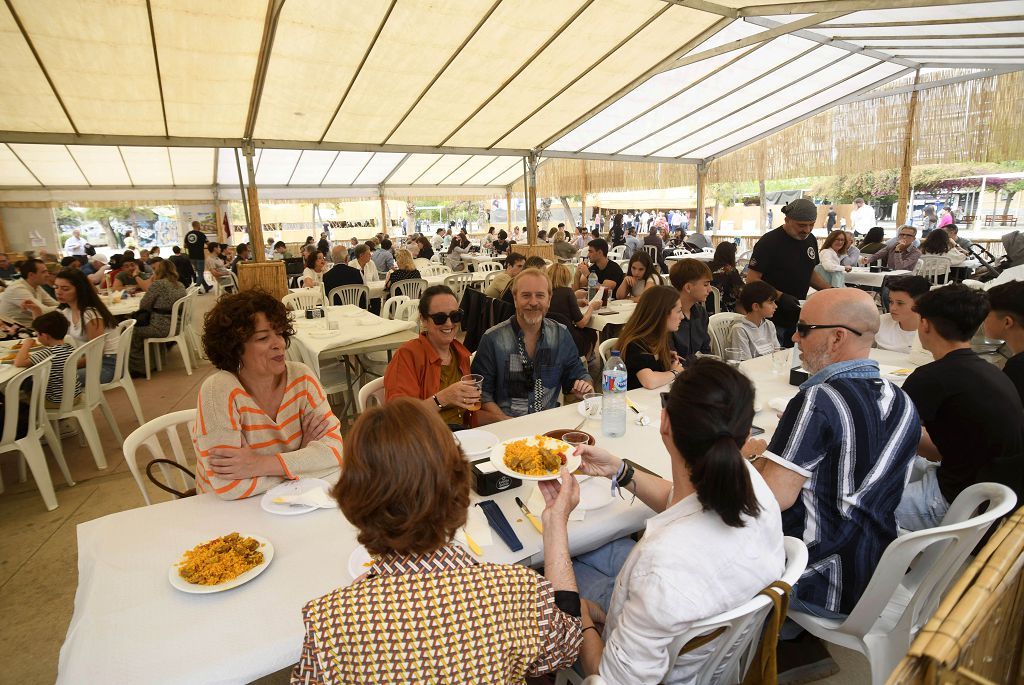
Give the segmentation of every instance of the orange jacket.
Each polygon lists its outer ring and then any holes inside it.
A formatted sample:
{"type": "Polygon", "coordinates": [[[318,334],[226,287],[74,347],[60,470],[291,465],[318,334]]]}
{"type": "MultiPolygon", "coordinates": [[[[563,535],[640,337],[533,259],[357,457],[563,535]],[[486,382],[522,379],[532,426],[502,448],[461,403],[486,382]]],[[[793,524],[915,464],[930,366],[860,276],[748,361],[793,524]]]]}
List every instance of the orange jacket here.
{"type": "MultiPolygon", "coordinates": [[[[392,360],[388,365],[384,377],[385,396],[387,400],[401,396],[428,399],[441,390],[440,381],[442,364],[439,355],[422,333],[418,338],[405,344],[396,351],[392,360]]],[[[470,351],[456,339],[451,345],[462,375],[470,374],[470,351]]],[[[469,412],[464,412],[464,422],[469,426],[469,412]]]]}

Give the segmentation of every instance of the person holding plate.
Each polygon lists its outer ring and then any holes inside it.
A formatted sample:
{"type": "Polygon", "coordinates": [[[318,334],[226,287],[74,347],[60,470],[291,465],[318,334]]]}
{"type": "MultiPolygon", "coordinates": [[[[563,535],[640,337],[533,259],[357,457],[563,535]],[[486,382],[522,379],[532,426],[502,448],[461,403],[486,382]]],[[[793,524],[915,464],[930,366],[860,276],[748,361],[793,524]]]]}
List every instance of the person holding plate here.
{"type": "Polygon", "coordinates": [[[415,398],[401,397],[360,414],[346,443],[346,464],[333,493],[345,518],[358,530],[358,540],[372,556],[371,566],[353,582],[308,603],[303,609],[305,639],[290,681],[294,685],[341,683],[523,683],[524,679],[571,666],[577,657],[581,638],[579,599],[568,550],[567,519],[580,500],[577,480],[563,467],[560,488],[551,480],[539,484],[546,503],[543,518],[544,576],[520,564],[482,563],[452,539],[466,523],[470,501],[471,467],[436,413],[415,398]]]}
{"type": "Polygon", "coordinates": [[[470,374],[470,352],[456,337],[458,326],[464,315],[452,290],[443,284],[426,288],[419,300],[419,311],[421,319],[421,335],[398,349],[386,369],[384,377],[385,397],[387,401],[403,396],[417,398],[429,409],[439,413],[451,430],[459,430],[471,423],[471,412],[480,408],[481,388],[472,380],[461,380],[470,374]]]}
{"type": "Polygon", "coordinates": [[[323,388],[314,373],[302,363],[286,361],[285,352],[294,331],[283,302],[263,290],[248,290],[222,297],[206,316],[202,342],[210,362],[220,370],[207,377],[200,388],[196,420],[191,429],[197,456],[196,493],[213,492],[223,499],[237,499],[259,494],[285,481],[308,477],[325,477],[340,470],[343,447],[339,421],[332,413],[323,388]]]}

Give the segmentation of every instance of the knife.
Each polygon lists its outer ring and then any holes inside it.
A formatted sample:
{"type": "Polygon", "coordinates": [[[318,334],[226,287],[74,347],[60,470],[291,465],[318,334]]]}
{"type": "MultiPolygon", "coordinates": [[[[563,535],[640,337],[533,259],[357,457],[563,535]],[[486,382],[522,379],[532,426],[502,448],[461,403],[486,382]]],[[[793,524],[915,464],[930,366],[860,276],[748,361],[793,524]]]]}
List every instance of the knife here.
{"type": "Polygon", "coordinates": [[[543,534],[543,528],[541,523],[530,511],[521,499],[517,496],[515,498],[515,502],[534,527],[539,533],[543,534]]]}

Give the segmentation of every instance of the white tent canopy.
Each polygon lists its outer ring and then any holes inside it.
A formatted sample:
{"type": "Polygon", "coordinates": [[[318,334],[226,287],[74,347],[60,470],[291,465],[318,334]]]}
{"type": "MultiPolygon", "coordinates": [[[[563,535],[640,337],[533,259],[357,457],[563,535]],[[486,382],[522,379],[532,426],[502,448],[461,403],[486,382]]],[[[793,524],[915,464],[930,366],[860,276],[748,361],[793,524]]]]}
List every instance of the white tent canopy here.
{"type": "Polygon", "coordinates": [[[969,0],[813,0],[745,5],[738,0],[417,0],[238,0],[226,4],[191,0],[9,0],[0,10],[0,189],[74,189],[238,187],[235,151],[250,141],[258,151],[257,185],[310,190],[435,187],[464,189],[503,188],[522,175],[522,158],[532,152],[549,157],[687,163],[707,162],[837,104],[891,93],[884,85],[913,73],[958,68],[956,76],[921,82],[917,89],[1024,69],[1024,0],[977,2],[969,0]]]}

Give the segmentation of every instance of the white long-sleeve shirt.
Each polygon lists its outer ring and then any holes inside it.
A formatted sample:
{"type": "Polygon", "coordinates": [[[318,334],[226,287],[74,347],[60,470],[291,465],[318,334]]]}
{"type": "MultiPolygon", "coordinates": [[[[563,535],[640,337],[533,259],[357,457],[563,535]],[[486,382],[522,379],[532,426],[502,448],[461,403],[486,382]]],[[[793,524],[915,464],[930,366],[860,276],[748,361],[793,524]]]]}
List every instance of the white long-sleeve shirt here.
{"type": "Polygon", "coordinates": [[[667,673],[673,641],[698,620],[740,606],[772,582],[780,578],[786,565],[779,503],[760,475],[749,464],[747,468],[761,512],[757,518],[743,517],[745,524],[741,529],[727,526],[716,513],[704,510],[695,493],[648,520],[645,535],[628,556],[616,579],[603,636],[606,641],[598,672],[609,684],[622,685],[665,683],[675,685],[692,683],[698,669],[713,647],[711,644],[679,657],[671,673],[667,673]]]}
{"type": "Polygon", "coordinates": [[[875,210],[869,205],[865,204],[860,209],[856,209],[851,212],[851,216],[852,230],[862,233],[866,233],[870,229],[875,226],[875,210]]]}
{"type": "Polygon", "coordinates": [[[32,300],[39,306],[43,313],[55,310],[59,303],[55,300],[40,287],[32,288],[24,278],[12,282],[0,296],[0,317],[13,321],[25,326],[30,326],[35,317],[34,313],[21,307],[24,300],[32,300]]]}
{"type": "Polygon", "coordinates": [[[819,251],[819,258],[821,267],[826,271],[831,272],[844,272],[847,268],[841,263],[839,254],[832,248],[826,248],[819,251]]]}

